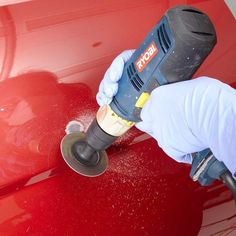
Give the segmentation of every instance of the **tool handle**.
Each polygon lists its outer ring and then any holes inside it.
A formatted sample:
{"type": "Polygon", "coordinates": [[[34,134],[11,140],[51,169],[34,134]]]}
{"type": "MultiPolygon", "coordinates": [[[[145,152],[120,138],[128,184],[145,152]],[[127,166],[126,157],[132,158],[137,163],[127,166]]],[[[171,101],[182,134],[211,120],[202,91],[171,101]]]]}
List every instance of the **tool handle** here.
{"type": "Polygon", "coordinates": [[[206,149],[202,151],[195,153],[192,154],[193,160],[191,169],[190,174],[191,178],[195,181],[197,181],[203,186],[207,186],[211,184],[215,179],[220,179],[220,176],[228,170],[224,163],[217,160],[214,156],[210,149],[206,149]]]}
{"type": "Polygon", "coordinates": [[[202,151],[197,153],[192,154],[193,160],[191,169],[190,174],[191,178],[195,181],[197,181],[203,186],[207,186],[211,184],[217,179],[222,181],[229,189],[232,193],[235,200],[236,202],[236,181],[224,163],[216,159],[210,149],[206,149],[202,151]]]}

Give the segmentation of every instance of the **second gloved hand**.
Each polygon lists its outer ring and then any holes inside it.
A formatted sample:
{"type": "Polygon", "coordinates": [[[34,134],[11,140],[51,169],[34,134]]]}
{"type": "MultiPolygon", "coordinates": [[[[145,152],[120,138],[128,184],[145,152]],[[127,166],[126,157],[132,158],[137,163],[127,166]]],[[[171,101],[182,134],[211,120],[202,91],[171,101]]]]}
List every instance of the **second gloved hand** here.
{"type": "Polygon", "coordinates": [[[224,162],[229,169],[234,173],[236,166],[235,158],[233,157],[236,150],[235,142],[236,138],[235,132],[236,126],[235,122],[236,108],[236,91],[229,86],[217,80],[207,77],[201,77],[196,79],[163,86],[159,87],[153,91],[150,98],[142,109],[141,116],[142,121],[135,126],[143,131],[148,133],[156,139],[159,145],[164,151],[168,155],[179,162],[191,163],[191,153],[199,152],[209,147],[217,159],[224,162]]]}

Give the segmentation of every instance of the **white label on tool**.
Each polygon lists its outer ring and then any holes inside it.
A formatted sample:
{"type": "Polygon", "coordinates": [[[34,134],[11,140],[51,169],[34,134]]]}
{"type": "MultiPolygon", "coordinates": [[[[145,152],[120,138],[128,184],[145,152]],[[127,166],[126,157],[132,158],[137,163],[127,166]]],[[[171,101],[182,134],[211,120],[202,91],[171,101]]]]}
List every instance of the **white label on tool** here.
{"type": "Polygon", "coordinates": [[[143,71],[143,70],[148,64],[156,54],[157,54],[158,50],[153,40],[149,46],[141,55],[135,63],[136,67],[140,73],[141,72],[143,71]]]}

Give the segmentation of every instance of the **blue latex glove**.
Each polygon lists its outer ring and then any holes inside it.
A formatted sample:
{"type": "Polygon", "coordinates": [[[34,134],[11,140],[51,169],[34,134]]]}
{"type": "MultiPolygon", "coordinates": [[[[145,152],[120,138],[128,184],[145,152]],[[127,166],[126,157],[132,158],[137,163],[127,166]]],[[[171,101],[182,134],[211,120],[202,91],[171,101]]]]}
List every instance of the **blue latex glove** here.
{"type": "MultiPolygon", "coordinates": [[[[226,84],[214,79],[206,77],[201,77],[196,79],[163,86],[156,88],[152,93],[149,99],[142,110],[141,115],[142,122],[136,124],[136,127],[149,134],[157,140],[158,144],[164,151],[168,155],[179,162],[189,163],[193,162],[189,154],[210,148],[213,153],[218,160],[223,161],[230,171],[234,174],[236,171],[236,160],[235,156],[236,150],[236,91],[226,84]]],[[[117,83],[123,73],[124,64],[131,56],[134,51],[125,51],[115,59],[106,73],[99,90],[97,97],[98,103],[101,105],[110,103],[113,96],[117,93],[118,87],[117,83]],[[113,86],[109,87],[110,83],[113,86]]]]}
{"type": "Polygon", "coordinates": [[[125,64],[130,58],[135,50],[129,50],[122,52],[120,55],[115,58],[111,65],[106,72],[103,79],[100,84],[99,88],[99,92],[97,94],[96,98],[99,105],[102,106],[111,102],[114,95],[117,93],[118,89],[118,82],[122,75],[124,66],[125,64]]]}

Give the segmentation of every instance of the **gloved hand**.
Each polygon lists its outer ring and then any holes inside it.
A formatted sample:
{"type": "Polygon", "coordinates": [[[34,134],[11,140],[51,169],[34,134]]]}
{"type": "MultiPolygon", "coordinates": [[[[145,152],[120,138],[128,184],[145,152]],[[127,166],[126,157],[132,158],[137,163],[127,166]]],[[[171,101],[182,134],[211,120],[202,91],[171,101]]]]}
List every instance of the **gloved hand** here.
{"type": "Polygon", "coordinates": [[[111,65],[106,72],[103,79],[100,84],[98,93],[97,94],[96,98],[99,105],[102,106],[111,102],[114,95],[117,93],[118,89],[118,82],[122,75],[124,66],[126,62],[130,59],[135,50],[128,50],[123,52],[115,58],[111,65]]]}
{"type": "MultiPolygon", "coordinates": [[[[218,160],[223,161],[230,171],[234,174],[236,170],[236,160],[235,156],[236,150],[236,94],[235,90],[226,84],[214,79],[206,77],[201,77],[196,79],[163,86],[156,88],[152,93],[149,99],[142,110],[141,115],[142,122],[136,124],[136,127],[149,134],[157,140],[158,144],[164,151],[168,155],[179,162],[192,163],[190,153],[201,151],[209,147],[218,160]]],[[[121,78],[125,60],[128,60],[133,51],[126,51],[116,58],[108,70],[100,87],[97,97],[98,103],[101,105],[110,103],[118,88],[117,81],[121,78]],[[118,58],[123,58],[123,63],[116,63],[122,59],[118,58]],[[112,82],[110,90],[108,88],[112,82]]]]}

